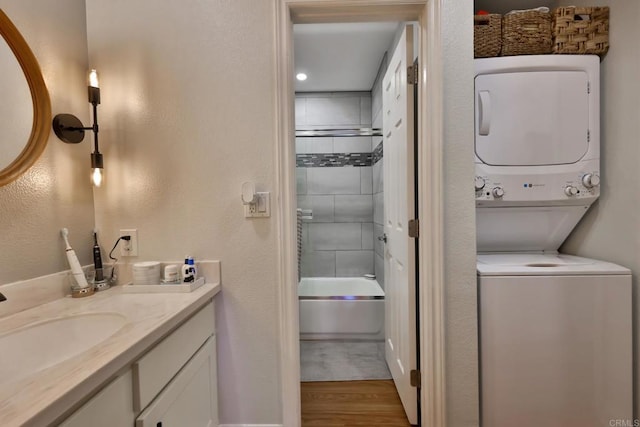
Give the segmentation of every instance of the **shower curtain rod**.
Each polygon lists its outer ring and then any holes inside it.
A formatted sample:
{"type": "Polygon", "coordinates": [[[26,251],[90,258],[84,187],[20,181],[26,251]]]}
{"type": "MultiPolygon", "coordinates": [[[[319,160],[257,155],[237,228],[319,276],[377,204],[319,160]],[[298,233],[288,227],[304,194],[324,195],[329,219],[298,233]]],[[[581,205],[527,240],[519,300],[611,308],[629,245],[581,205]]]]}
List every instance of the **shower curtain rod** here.
{"type": "Polygon", "coordinates": [[[315,129],[301,130],[303,129],[296,130],[296,137],[345,137],[368,136],[382,136],[382,129],[376,128],[352,128],[350,129],[315,129]]]}

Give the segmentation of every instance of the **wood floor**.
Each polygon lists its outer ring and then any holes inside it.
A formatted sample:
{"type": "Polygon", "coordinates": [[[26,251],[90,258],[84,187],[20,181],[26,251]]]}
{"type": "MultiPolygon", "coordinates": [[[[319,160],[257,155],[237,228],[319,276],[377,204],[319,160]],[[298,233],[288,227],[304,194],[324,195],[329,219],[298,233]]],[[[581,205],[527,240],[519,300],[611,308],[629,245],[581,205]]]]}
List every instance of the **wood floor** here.
{"type": "Polygon", "coordinates": [[[303,427],[319,426],[326,427],[359,426],[363,427],[386,426],[401,427],[410,426],[405,415],[402,405],[392,380],[372,380],[368,381],[314,382],[301,382],[302,422],[303,427]]]}

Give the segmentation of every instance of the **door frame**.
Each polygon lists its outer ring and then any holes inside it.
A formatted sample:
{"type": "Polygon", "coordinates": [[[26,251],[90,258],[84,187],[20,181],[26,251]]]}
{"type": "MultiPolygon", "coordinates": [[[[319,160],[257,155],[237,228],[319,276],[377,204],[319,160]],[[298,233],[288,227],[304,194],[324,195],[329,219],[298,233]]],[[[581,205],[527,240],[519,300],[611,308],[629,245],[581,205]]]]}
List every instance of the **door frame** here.
{"type": "Polygon", "coordinates": [[[392,21],[418,21],[419,25],[418,144],[418,182],[420,190],[418,206],[420,224],[419,255],[419,280],[420,364],[422,372],[420,399],[423,426],[446,427],[445,350],[445,305],[443,217],[443,72],[440,0],[277,0],[275,37],[276,43],[276,96],[275,100],[276,122],[275,154],[277,196],[278,254],[278,274],[281,285],[278,289],[280,348],[280,388],[283,425],[288,427],[299,426],[301,418],[300,387],[299,326],[297,279],[295,140],[293,45],[292,30],[293,23],[392,21]]]}

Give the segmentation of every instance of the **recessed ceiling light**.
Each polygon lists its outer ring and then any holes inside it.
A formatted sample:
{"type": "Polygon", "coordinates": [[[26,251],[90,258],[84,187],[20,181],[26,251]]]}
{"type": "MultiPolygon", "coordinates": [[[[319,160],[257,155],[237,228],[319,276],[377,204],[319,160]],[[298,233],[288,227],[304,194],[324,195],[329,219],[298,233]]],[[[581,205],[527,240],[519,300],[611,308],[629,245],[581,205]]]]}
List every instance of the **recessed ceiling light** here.
{"type": "Polygon", "coordinates": [[[305,81],[307,79],[307,75],[304,73],[298,73],[296,76],[297,80],[301,81],[305,81]]]}

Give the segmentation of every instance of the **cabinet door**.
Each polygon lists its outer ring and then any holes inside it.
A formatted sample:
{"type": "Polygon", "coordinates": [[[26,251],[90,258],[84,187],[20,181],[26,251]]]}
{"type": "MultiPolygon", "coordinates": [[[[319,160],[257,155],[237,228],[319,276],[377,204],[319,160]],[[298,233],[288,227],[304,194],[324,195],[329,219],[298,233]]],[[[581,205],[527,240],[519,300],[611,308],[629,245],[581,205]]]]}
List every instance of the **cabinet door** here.
{"type": "Polygon", "coordinates": [[[215,316],[213,303],[210,302],[198,312],[142,357],[133,365],[134,408],[138,414],[150,404],[153,400],[187,363],[204,343],[214,334],[214,322],[215,316]]]}
{"type": "Polygon", "coordinates": [[[135,414],[133,410],[132,383],[132,374],[130,369],[127,372],[116,379],[106,386],[95,396],[59,425],[62,427],[133,427],[135,419],[135,414]]]}
{"type": "Polygon", "coordinates": [[[167,386],[154,400],[144,412],[136,419],[136,427],[212,427],[218,425],[217,414],[217,390],[215,340],[215,336],[211,336],[167,386]]]}

